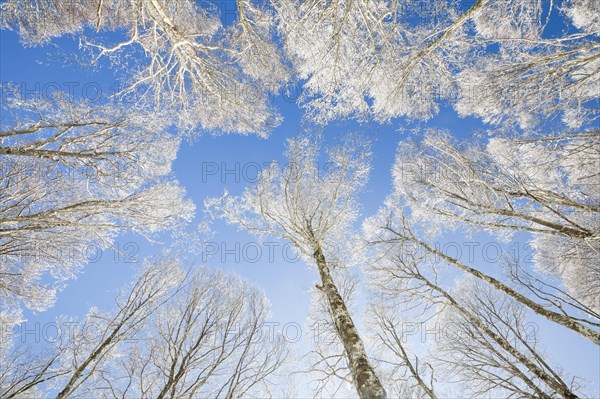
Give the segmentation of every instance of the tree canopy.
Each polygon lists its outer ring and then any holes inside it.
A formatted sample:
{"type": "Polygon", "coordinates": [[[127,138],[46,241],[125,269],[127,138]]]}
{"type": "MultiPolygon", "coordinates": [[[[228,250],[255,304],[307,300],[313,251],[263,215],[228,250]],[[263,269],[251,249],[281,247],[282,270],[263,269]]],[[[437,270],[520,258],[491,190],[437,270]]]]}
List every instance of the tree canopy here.
{"type": "MultiPolygon", "coordinates": [[[[600,18],[595,0],[405,0],[235,0],[219,2],[192,0],[6,0],[0,4],[0,29],[13,32],[23,47],[56,54],[54,59],[113,81],[114,92],[93,100],[64,90],[31,93],[18,81],[0,81],[0,396],[9,398],[46,396],[123,398],[315,396],[402,397],[597,397],[592,384],[562,366],[557,339],[597,351],[600,340],[600,135],[598,124],[600,87],[600,18]],[[272,238],[292,245],[317,281],[301,290],[311,304],[306,319],[318,323],[319,338],[295,352],[283,333],[263,335],[271,317],[266,293],[238,276],[212,268],[232,268],[274,286],[280,283],[236,264],[200,265],[197,261],[210,229],[226,231],[237,252],[245,231],[258,238],[258,249],[272,238]],[[151,249],[129,287],[117,294],[113,306],[92,306],[65,339],[36,346],[17,341],[18,324],[54,306],[60,291],[87,270],[91,248],[119,252],[118,239],[126,235],[144,241],[151,249]],[[207,135],[244,134],[216,154],[226,175],[244,153],[264,167],[241,187],[222,179],[220,198],[205,181],[207,164],[178,162],[182,150],[200,152],[207,135]],[[499,249],[496,261],[472,250],[485,242],[499,249]],[[387,166],[385,151],[374,151],[379,139],[397,150],[387,166]],[[446,250],[460,241],[470,249],[468,257],[446,250]],[[285,151],[270,152],[285,134],[285,151]],[[545,340],[538,340],[537,325],[548,327],[545,340]],[[426,334],[420,343],[408,339],[420,330],[426,334]],[[301,393],[296,392],[292,376],[302,378],[301,393]],[[182,171],[196,178],[179,181],[182,171]],[[426,339],[432,325],[437,339],[426,339]],[[300,122],[298,134],[288,124],[300,122]],[[237,237],[227,225],[241,229],[237,237]]],[[[8,74],[35,79],[9,49],[1,60],[12,67],[8,74]]],[[[60,317],[56,324],[63,333],[71,321],[60,317]]],[[[292,309],[290,293],[282,301],[292,309]]]]}

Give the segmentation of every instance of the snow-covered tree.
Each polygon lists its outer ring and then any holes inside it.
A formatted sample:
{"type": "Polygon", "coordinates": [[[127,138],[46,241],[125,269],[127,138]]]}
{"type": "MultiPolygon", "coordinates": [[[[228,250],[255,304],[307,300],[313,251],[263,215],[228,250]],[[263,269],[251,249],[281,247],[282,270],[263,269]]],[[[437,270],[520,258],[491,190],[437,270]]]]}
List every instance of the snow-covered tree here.
{"type": "MultiPolygon", "coordinates": [[[[520,286],[516,287],[489,273],[482,272],[482,267],[474,267],[467,264],[460,259],[448,255],[435,245],[429,242],[416,231],[411,220],[403,214],[398,204],[400,200],[391,196],[387,201],[387,206],[381,209],[378,215],[371,218],[365,223],[366,237],[371,243],[378,247],[378,251],[395,253],[414,252],[422,256],[436,259],[439,263],[449,266],[478,279],[522,304],[534,312],[579,334],[595,343],[600,344],[600,333],[596,332],[600,322],[596,317],[582,317],[578,311],[587,309],[583,306],[572,310],[567,305],[569,301],[561,301],[560,296],[540,296],[536,295],[528,296],[530,286],[520,286]]],[[[592,316],[596,313],[592,312],[585,315],[592,316]]],[[[512,280],[518,282],[516,278],[512,280]]]]}
{"type": "Polygon", "coordinates": [[[140,345],[131,352],[122,369],[124,379],[103,378],[112,389],[126,390],[133,383],[135,388],[128,397],[160,398],[176,396],[230,398],[253,396],[266,396],[270,394],[268,379],[283,364],[287,352],[282,337],[266,331],[264,324],[268,317],[268,302],[261,291],[234,276],[207,270],[195,271],[188,284],[178,298],[170,303],[154,317],[151,331],[144,335],[143,340],[149,343],[140,345]]]}
{"type": "Polygon", "coordinates": [[[298,76],[305,81],[302,99],[310,117],[321,123],[344,117],[373,118],[383,121],[402,116],[427,120],[437,112],[441,103],[452,103],[461,115],[475,115],[490,123],[508,122],[524,128],[544,123],[551,117],[561,117],[566,125],[573,128],[593,122],[597,116],[598,87],[600,78],[599,65],[598,26],[592,1],[565,1],[560,9],[553,3],[544,3],[537,0],[521,0],[460,2],[441,0],[411,1],[290,1],[274,1],[285,49],[298,76]],[[548,28],[550,18],[569,28],[557,35],[548,28]]]}
{"type": "MultiPolygon", "coordinates": [[[[457,382],[474,397],[482,397],[492,393],[496,396],[509,397],[553,397],[552,391],[545,388],[546,382],[520,365],[511,354],[505,351],[488,335],[474,324],[454,307],[445,307],[438,318],[443,332],[434,346],[437,360],[436,369],[457,382]]],[[[512,344],[515,349],[524,354],[555,380],[555,384],[575,393],[569,396],[573,398],[579,389],[576,379],[567,380],[565,374],[550,361],[549,357],[539,347],[534,323],[528,322],[525,308],[516,301],[473,278],[467,278],[458,281],[449,293],[472,314],[492,328],[494,332],[512,344]]],[[[564,390],[561,395],[568,396],[564,390]]]]}
{"type": "Polygon", "coordinates": [[[317,139],[301,136],[288,141],[285,166],[274,163],[259,175],[256,184],[248,188],[239,196],[226,196],[208,201],[208,208],[218,216],[248,231],[261,235],[270,235],[289,240],[308,260],[316,265],[321,281],[317,287],[326,298],[337,335],[343,346],[353,382],[361,398],[379,398],[385,396],[385,392],[377,375],[370,362],[359,334],[346,305],[332,277],[331,268],[340,267],[338,260],[348,259],[352,251],[340,254],[336,249],[352,236],[351,224],[357,216],[356,194],[366,182],[370,168],[368,143],[356,136],[345,138],[343,145],[327,149],[328,158],[320,157],[317,139]]]}
{"type": "Polygon", "coordinates": [[[180,140],[164,132],[165,127],[160,116],[114,106],[98,106],[58,96],[54,99],[26,99],[11,96],[5,104],[0,135],[0,252],[2,259],[0,263],[0,295],[3,309],[18,307],[22,302],[31,309],[44,310],[53,303],[57,282],[70,278],[100,249],[110,248],[118,233],[127,230],[149,238],[164,230],[176,228],[193,216],[194,204],[184,198],[184,190],[169,176],[180,140]]]}
{"type": "MultiPolygon", "coordinates": [[[[339,0],[330,2],[310,1],[290,1],[274,2],[278,13],[285,49],[299,77],[306,80],[302,97],[310,116],[318,122],[325,123],[335,119],[351,116],[361,119],[372,117],[383,122],[397,116],[427,118],[437,111],[436,95],[442,91],[450,94],[452,83],[450,64],[465,56],[466,51],[458,52],[460,40],[448,46],[442,45],[444,38],[452,34],[464,22],[462,17],[458,17],[455,5],[445,1],[431,2],[431,7],[435,7],[436,18],[426,18],[421,7],[430,3],[411,1],[400,3],[392,1],[366,0],[348,2],[339,0]],[[423,22],[413,14],[418,13],[428,21],[423,22]]],[[[478,1],[467,14],[467,18],[487,1],[478,1]]]]}
{"type": "MultiPolygon", "coordinates": [[[[400,309],[396,304],[389,301],[375,301],[370,304],[370,325],[374,335],[374,340],[380,352],[379,358],[381,365],[383,378],[386,382],[386,386],[391,397],[401,397],[437,399],[439,395],[436,391],[434,384],[437,376],[430,362],[412,353],[404,330],[406,322],[401,321],[406,319],[419,320],[408,316],[407,309],[400,309]]],[[[412,322],[411,327],[418,323],[412,322]]]]}
{"type": "Polygon", "coordinates": [[[480,117],[486,122],[497,124],[506,123],[528,129],[540,126],[555,118],[560,118],[565,125],[572,129],[593,123],[598,117],[597,109],[600,80],[600,52],[598,23],[594,21],[595,7],[591,1],[580,0],[564,1],[559,9],[554,3],[545,4],[536,0],[512,0],[510,1],[490,2],[474,19],[475,41],[480,47],[488,50],[463,67],[455,78],[460,89],[455,108],[462,115],[472,115],[480,117]],[[558,34],[550,32],[550,25],[559,21],[564,31],[558,34]],[[494,43],[498,45],[498,51],[489,51],[488,45],[494,43]]]}
{"type": "Polygon", "coordinates": [[[267,135],[272,127],[279,123],[280,118],[269,103],[269,92],[276,91],[289,76],[281,60],[280,51],[272,40],[273,30],[272,16],[260,6],[247,0],[237,1],[237,21],[230,26],[224,27],[219,17],[217,8],[191,0],[166,1],[160,0],[95,0],[58,2],[39,0],[12,0],[2,4],[2,27],[18,31],[25,44],[42,44],[54,38],[67,34],[82,35],[94,29],[98,32],[125,32],[124,39],[115,43],[97,34],[91,38],[81,37],[81,44],[92,53],[91,57],[94,62],[107,57],[124,71],[133,71],[119,95],[132,95],[136,102],[144,101],[162,110],[169,106],[174,112],[168,114],[182,127],[192,127],[198,125],[207,130],[267,135]]]}
{"type": "Polygon", "coordinates": [[[65,398],[70,396],[98,373],[104,373],[108,362],[114,354],[116,348],[126,340],[134,338],[143,329],[148,318],[175,293],[179,290],[185,275],[173,260],[162,259],[147,262],[128,291],[121,294],[116,300],[117,308],[113,313],[102,312],[95,308],[91,309],[81,322],[65,319],[58,321],[58,332],[54,347],[39,354],[25,343],[14,346],[13,352],[1,360],[7,365],[0,384],[2,396],[8,398],[27,396],[34,389],[38,392],[53,390],[57,392],[57,397],[65,398]]]}
{"type": "Polygon", "coordinates": [[[525,308],[516,300],[487,282],[468,275],[453,287],[448,289],[443,269],[431,254],[425,254],[406,248],[391,248],[387,246],[377,245],[374,252],[375,260],[367,269],[371,286],[377,294],[378,306],[391,316],[377,317],[375,321],[382,342],[392,348],[400,368],[407,369],[415,385],[421,387],[422,397],[432,397],[436,391],[424,389],[433,383],[420,377],[432,372],[417,368],[418,358],[408,356],[405,332],[388,321],[394,318],[395,309],[409,309],[417,315],[410,319],[414,324],[423,323],[436,329],[431,335],[439,343],[429,345],[430,353],[426,362],[434,367],[436,377],[444,376],[444,382],[459,382],[464,381],[473,397],[485,395],[501,396],[550,397],[561,397],[576,398],[579,386],[567,384],[565,377],[553,367],[532,341],[524,316],[525,308]]]}
{"type": "Polygon", "coordinates": [[[562,278],[567,291],[589,314],[597,319],[600,308],[600,292],[595,282],[600,271],[596,258],[600,252],[600,199],[598,187],[600,160],[600,137],[597,130],[583,133],[541,137],[524,140],[498,137],[490,139],[487,143],[473,143],[467,146],[454,142],[448,134],[430,131],[421,142],[405,142],[400,145],[393,170],[395,194],[400,202],[404,201],[410,206],[413,219],[418,223],[426,223],[439,229],[460,228],[473,232],[485,231],[499,237],[509,238],[519,231],[532,233],[531,244],[536,251],[534,259],[537,271],[562,278]]]}
{"type": "MultiPolygon", "coordinates": [[[[311,303],[306,323],[308,328],[313,333],[313,349],[304,356],[305,363],[297,366],[297,372],[305,376],[314,384],[313,395],[316,398],[343,397],[356,397],[356,391],[352,383],[352,374],[348,366],[348,361],[343,344],[340,340],[327,298],[322,293],[317,285],[311,289],[311,303]]],[[[357,314],[356,300],[360,279],[347,268],[332,268],[331,272],[340,296],[351,314],[357,314]]]]}
{"type": "Polygon", "coordinates": [[[345,117],[370,118],[384,122],[396,117],[427,119],[438,113],[440,104],[451,103],[460,115],[475,115],[490,123],[503,123],[528,128],[558,117],[571,129],[591,123],[597,118],[599,71],[598,19],[594,17],[594,2],[590,0],[569,0],[547,3],[536,0],[521,0],[460,2],[451,0],[412,0],[401,2],[384,0],[322,1],[277,0],[261,4],[243,0],[237,1],[236,21],[227,27],[219,21],[217,10],[192,0],[87,0],[83,2],[56,2],[44,0],[11,0],[2,5],[3,27],[18,31],[26,44],[40,44],[62,35],[92,31],[126,31],[125,38],[116,43],[96,38],[81,40],[93,53],[94,61],[105,56],[135,71],[123,91],[157,104],[174,106],[182,125],[198,123],[206,129],[264,134],[280,120],[268,103],[268,94],[276,92],[290,77],[280,50],[285,53],[303,88],[301,100],[312,120],[322,123],[345,117]],[[556,23],[564,25],[564,32],[554,32],[556,23]],[[123,57],[134,53],[136,61],[123,57]]]}
{"type": "Polygon", "coordinates": [[[32,356],[30,347],[20,345],[5,359],[8,366],[0,375],[0,387],[3,397],[9,398],[56,392],[57,398],[78,397],[115,397],[130,398],[201,397],[230,398],[248,396],[267,396],[272,388],[269,382],[286,358],[288,350],[280,336],[265,333],[264,323],[268,320],[268,302],[260,290],[234,276],[204,268],[184,269],[174,255],[164,254],[159,257],[147,260],[143,269],[129,290],[124,291],[116,298],[117,309],[111,312],[103,312],[92,308],[82,322],[61,320],[59,339],[48,353],[32,356]]]}

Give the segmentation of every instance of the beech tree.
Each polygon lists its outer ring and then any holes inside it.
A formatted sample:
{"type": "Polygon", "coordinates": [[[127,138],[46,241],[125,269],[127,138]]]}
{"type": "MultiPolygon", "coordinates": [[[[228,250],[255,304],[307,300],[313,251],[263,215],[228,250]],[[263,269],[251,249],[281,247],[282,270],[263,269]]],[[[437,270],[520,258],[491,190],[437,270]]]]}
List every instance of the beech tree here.
{"type": "MultiPolygon", "coordinates": [[[[396,118],[427,120],[448,105],[461,117],[474,116],[494,128],[493,137],[468,144],[456,143],[448,133],[429,130],[420,141],[402,141],[393,167],[394,189],[381,211],[364,225],[375,254],[363,262],[376,302],[369,311],[375,347],[358,328],[351,304],[356,282],[345,278],[348,267],[366,254],[356,244],[353,226],[358,216],[357,193],[365,186],[370,167],[368,143],[356,136],[327,151],[328,163],[320,153],[321,140],[301,137],[289,141],[285,168],[275,163],[240,195],[208,200],[205,205],[216,216],[260,236],[274,236],[291,242],[319,274],[311,315],[334,340],[319,343],[309,357],[318,395],[332,396],[353,385],[361,398],[384,398],[387,394],[425,398],[442,396],[437,378],[455,376],[472,396],[577,397],[580,388],[557,369],[527,336],[525,313],[531,311],[600,345],[600,193],[600,134],[597,127],[600,74],[600,23],[593,0],[479,0],[464,2],[449,0],[330,0],[235,1],[235,20],[227,25],[211,2],[191,0],[8,0],[0,4],[0,28],[16,31],[25,45],[43,45],[65,35],[76,36],[89,64],[113,66],[122,85],[109,104],[97,105],[64,97],[29,99],[10,94],[4,106],[0,138],[0,328],[21,321],[21,304],[38,311],[50,307],[62,282],[74,276],[90,257],[89,249],[110,249],[120,231],[130,231],[154,241],[165,230],[176,230],[193,217],[194,207],[170,172],[182,135],[200,128],[214,133],[233,132],[265,136],[283,120],[269,101],[293,76],[303,88],[299,101],[309,121],[324,124],[346,118],[387,123],[396,118]],[[535,251],[533,270],[517,255],[503,259],[504,270],[488,271],[442,252],[431,239],[457,230],[472,235],[484,233],[503,240],[526,238],[535,251]],[[438,321],[456,328],[426,357],[404,343],[397,323],[409,315],[438,321]],[[452,289],[442,277],[445,267],[462,276],[452,289]]],[[[0,396],[37,397],[54,391],[59,398],[92,396],[128,398],[271,396],[272,379],[288,353],[280,338],[264,339],[261,329],[269,307],[261,292],[236,278],[203,269],[183,272],[173,258],[151,261],[128,294],[118,299],[116,314],[92,309],[72,336],[45,353],[5,344],[10,334],[1,328],[0,396]]]]}
{"type": "MultiPolygon", "coordinates": [[[[327,299],[317,285],[311,291],[311,304],[306,322],[313,335],[313,349],[303,356],[305,362],[297,367],[297,373],[304,375],[314,384],[314,397],[324,398],[333,397],[355,397],[356,395],[351,372],[348,366],[348,361],[343,344],[338,335],[333,315],[327,299]]],[[[331,273],[339,293],[350,313],[356,316],[356,298],[360,279],[348,269],[332,268],[331,273]]],[[[385,381],[377,369],[378,375],[385,387],[385,381]]],[[[368,341],[364,344],[368,349],[368,341]]]]}
{"type": "Polygon", "coordinates": [[[371,284],[378,295],[379,307],[390,310],[375,318],[375,326],[380,332],[380,340],[397,354],[399,367],[409,370],[409,375],[424,397],[434,397],[438,395],[431,381],[423,377],[433,372],[418,367],[418,358],[412,357],[406,348],[404,331],[392,323],[394,310],[403,304],[415,311],[414,323],[423,322],[430,326],[436,326],[436,344],[430,345],[431,351],[426,361],[438,377],[444,375],[446,382],[463,382],[473,398],[491,394],[495,396],[556,397],[554,396],[577,398],[580,385],[566,383],[566,376],[555,369],[533,341],[525,319],[524,307],[515,300],[486,282],[482,282],[472,276],[466,276],[451,288],[445,288],[443,269],[431,254],[422,254],[392,246],[379,244],[375,248],[376,261],[368,268],[371,284]]]}
{"type": "Polygon", "coordinates": [[[565,1],[560,5],[532,0],[487,1],[461,2],[433,0],[400,2],[390,1],[338,1],[324,2],[274,1],[286,52],[300,78],[306,81],[301,99],[313,120],[323,123],[342,117],[373,118],[382,122],[401,116],[426,120],[438,112],[440,104],[452,103],[459,115],[474,115],[489,123],[507,123],[525,128],[536,126],[551,118],[560,117],[567,126],[573,128],[592,123],[597,117],[599,66],[598,23],[592,2],[583,0],[565,1]],[[561,35],[554,34],[548,26],[551,15],[553,22],[559,19],[566,29],[561,35]]]}
{"type": "Polygon", "coordinates": [[[0,387],[3,397],[33,397],[56,391],[57,398],[78,397],[105,397],[138,398],[207,396],[229,398],[251,395],[267,395],[272,387],[268,381],[279,368],[287,355],[285,343],[280,336],[265,334],[264,324],[268,317],[268,304],[261,291],[236,277],[203,268],[185,270],[172,255],[166,255],[146,261],[144,268],[128,292],[124,292],[116,299],[117,309],[112,312],[103,312],[92,308],[81,323],[65,320],[59,323],[59,338],[50,352],[32,356],[31,348],[24,345],[17,345],[4,361],[9,367],[3,369],[0,375],[0,387]]]}
{"type": "Polygon", "coordinates": [[[122,110],[112,106],[96,106],[59,96],[54,99],[24,99],[18,96],[7,99],[0,135],[0,158],[3,166],[0,172],[0,267],[0,295],[6,313],[23,303],[31,309],[44,310],[53,303],[58,282],[70,278],[99,250],[110,248],[118,233],[125,230],[150,238],[162,231],[177,228],[192,217],[195,205],[184,198],[184,191],[175,180],[170,179],[171,164],[176,156],[179,140],[166,133],[160,115],[152,116],[132,109],[122,110]]]}
{"type": "Polygon", "coordinates": [[[440,4],[436,11],[436,19],[430,18],[422,24],[416,23],[413,12],[422,12],[419,6],[426,3],[410,2],[404,3],[368,0],[351,2],[341,1],[322,2],[316,1],[283,1],[274,3],[280,20],[279,28],[284,38],[284,47],[299,77],[305,80],[301,100],[305,103],[309,117],[322,124],[340,118],[353,116],[363,119],[373,117],[384,122],[395,116],[427,118],[437,111],[435,96],[438,87],[445,88],[452,83],[449,63],[464,56],[450,46],[438,49],[438,42],[434,36],[452,23],[456,10],[450,2],[430,2],[433,6],[440,4]]]}
{"type": "Polygon", "coordinates": [[[595,284],[600,270],[595,259],[600,250],[600,211],[597,185],[600,154],[600,137],[597,131],[526,139],[493,138],[486,144],[480,143],[464,146],[453,142],[449,135],[430,131],[421,142],[406,142],[400,145],[394,169],[394,190],[400,201],[406,201],[415,220],[443,229],[460,227],[472,232],[486,231],[500,238],[508,238],[521,231],[531,233],[531,244],[535,251],[534,260],[537,271],[561,278],[570,298],[563,297],[597,320],[600,307],[600,292],[595,284]]]}
{"type": "Polygon", "coordinates": [[[65,319],[57,323],[60,327],[53,348],[36,356],[34,351],[24,343],[14,346],[12,353],[2,360],[8,364],[4,371],[0,385],[3,397],[12,398],[39,394],[46,390],[55,390],[58,397],[65,398],[70,396],[88,382],[95,374],[104,372],[111,357],[115,354],[116,348],[126,340],[135,338],[144,326],[149,317],[175,293],[180,289],[184,275],[177,267],[176,262],[164,259],[147,262],[129,291],[116,298],[117,308],[114,313],[105,313],[93,307],[80,323],[65,319]]]}
{"type": "Polygon", "coordinates": [[[592,0],[580,0],[546,3],[537,0],[477,1],[464,3],[447,0],[411,1],[403,2],[375,0],[321,2],[317,1],[278,0],[259,5],[246,0],[237,1],[236,22],[226,27],[219,22],[217,10],[190,0],[171,2],[156,0],[89,0],[85,2],[55,2],[32,0],[12,0],[2,4],[3,26],[17,31],[27,44],[40,44],[65,34],[80,34],[84,29],[100,31],[127,30],[127,37],[118,44],[83,38],[81,43],[93,52],[92,60],[109,57],[117,62],[128,62],[122,55],[135,53],[140,60],[123,93],[136,93],[151,103],[176,107],[181,124],[199,124],[206,129],[264,134],[280,120],[268,103],[268,93],[275,93],[290,77],[285,65],[288,60],[302,84],[301,103],[305,105],[310,119],[323,124],[344,117],[371,118],[385,122],[397,117],[428,119],[437,113],[441,104],[452,104],[460,115],[474,115],[489,123],[530,128],[550,119],[561,118],[565,125],[574,128],[593,123],[597,117],[595,103],[598,99],[599,65],[598,24],[592,0]],[[564,32],[557,34],[551,25],[557,21],[564,25],[564,32]]]}
{"type": "Polygon", "coordinates": [[[489,123],[516,125],[524,129],[540,128],[550,120],[560,118],[567,128],[576,129],[582,126],[591,126],[598,117],[597,105],[600,74],[600,46],[598,42],[600,26],[594,12],[593,2],[585,0],[569,0],[547,4],[532,0],[516,0],[499,2],[489,2],[474,19],[477,43],[484,46],[494,42],[498,43],[498,51],[480,55],[461,69],[456,78],[460,89],[455,108],[460,115],[474,115],[489,123]],[[551,19],[556,20],[561,19],[562,34],[551,33],[551,19]]]}
{"type": "Polygon", "coordinates": [[[106,395],[136,398],[197,397],[233,398],[253,396],[271,396],[275,387],[270,381],[286,360],[288,350],[282,337],[266,328],[264,324],[268,319],[268,302],[261,291],[235,276],[204,269],[194,271],[180,294],[153,316],[150,327],[128,351],[126,358],[114,367],[111,374],[100,376],[99,385],[106,395]]]}
{"type": "Polygon", "coordinates": [[[257,134],[265,136],[281,119],[269,103],[269,93],[276,92],[289,75],[282,62],[279,48],[272,42],[273,30],[272,16],[258,5],[247,0],[237,1],[237,20],[233,25],[225,27],[221,22],[217,7],[204,6],[193,0],[166,1],[160,0],[89,0],[82,2],[63,2],[28,0],[11,0],[2,4],[2,27],[17,31],[26,44],[39,45],[66,34],[78,34],[83,47],[90,51],[93,63],[105,58],[134,73],[125,77],[127,82],[118,95],[132,95],[135,101],[152,105],[161,110],[169,107],[174,111],[167,114],[182,128],[199,125],[206,130],[257,134]],[[126,31],[125,39],[118,42],[100,39],[99,34],[90,39],[83,36],[92,29],[103,31],[126,31]]]}
{"type": "MultiPolygon", "coordinates": [[[[579,334],[595,343],[600,345],[600,335],[596,330],[600,325],[600,320],[593,318],[583,317],[565,306],[558,305],[554,299],[561,299],[557,297],[551,298],[538,297],[534,295],[532,299],[519,289],[490,274],[482,272],[480,268],[471,267],[460,260],[446,254],[438,248],[426,242],[414,232],[410,221],[402,214],[394,217],[389,209],[383,208],[378,215],[367,222],[367,236],[372,244],[381,244],[384,249],[388,246],[397,247],[396,251],[411,251],[436,258],[439,262],[455,268],[488,284],[519,302],[534,312],[579,334]]],[[[387,201],[393,207],[393,199],[387,201]]]]}
{"type": "MultiPolygon", "coordinates": [[[[480,397],[492,392],[496,395],[528,397],[553,397],[552,390],[545,388],[546,382],[522,367],[493,340],[454,308],[446,307],[440,315],[440,325],[446,326],[439,341],[435,343],[438,371],[443,371],[448,378],[456,377],[462,387],[470,392],[472,397],[480,397]]],[[[572,392],[571,397],[579,394],[580,387],[576,378],[567,381],[567,375],[556,366],[538,345],[536,325],[528,321],[524,307],[511,298],[472,278],[466,278],[455,284],[451,291],[452,296],[473,314],[493,328],[493,331],[511,343],[514,348],[528,357],[551,376],[558,386],[566,387],[572,392]]],[[[568,393],[564,392],[560,393],[566,397],[568,393]]]]}
{"type": "Polygon", "coordinates": [[[354,322],[332,276],[331,268],[342,267],[337,261],[345,257],[335,254],[340,243],[347,242],[351,231],[351,224],[357,216],[356,192],[365,184],[370,169],[368,143],[358,137],[348,137],[343,145],[328,149],[328,161],[323,168],[323,163],[319,163],[319,144],[308,136],[289,140],[286,155],[287,164],[283,167],[275,163],[259,175],[255,185],[247,188],[240,196],[225,195],[221,198],[207,201],[207,207],[219,217],[248,231],[261,235],[271,235],[288,240],[309,260],[315,264],[321,279],[317,287],[325,297],[335,325],[336,332],[343,346],[354,385],[361,398],[385,398],[385,391],[368,357],[354,322]]]}

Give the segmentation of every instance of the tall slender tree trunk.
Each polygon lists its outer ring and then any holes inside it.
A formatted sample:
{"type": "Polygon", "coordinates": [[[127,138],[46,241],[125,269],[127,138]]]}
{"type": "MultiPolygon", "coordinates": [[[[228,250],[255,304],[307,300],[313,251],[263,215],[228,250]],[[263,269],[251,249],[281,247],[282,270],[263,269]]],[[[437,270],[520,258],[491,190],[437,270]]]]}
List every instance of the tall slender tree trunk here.
{"type": "MultiPolygon", "coordinates": [[[[533,361],[537,357],[534,355],[532,359],[515,348],[506,338],[494,331],[484,323],[475,315],[459,303],[447,292],[439,286],[424,277],[419,277],[420,280],[447,299],[450,305],[460,312],[473,325],[488,336],[549,387],[566,399],[578,399],[578,396],[573,393],[562,379],[551,370],[549,370],[552,375],[533,361]]],[[[536,388],[536,394],[543,398],[551,397],[540,390],[536,388]]],[[[529,380],[526,376],[523,381],[529,380]]],[[[517,375],[521,373],[520,370],[517,375]]]]}
{"type": "Polygon", "coordinates": [[[67,398],[72,394],[76,387],[83,383],[79,380],[82,378],[87,379],[88,377],[83,376],[87,367],[99,358],[105,355],[106,350],[115,340],[118,334],[125,324],[125,322],[131,317],[126,317],[126,319],[119,322],[107,338],[73,371],[70,379],[60,392],[57,394],[56,399],[63,399],[67,398]]]}
{"type": "Polygon", "coordinates": [[[466,265],[436,249],[417,239],[413,238],[412,240],[422,246],[426,251],[443,259],[450,264],[468,273],[489,284],[511,297],[515,299],[536,313],[579,334],[600,346],[600,333],[587,326],[584,325],[567,315],[555,312],[530,299],[498,280],[488,275],[466,265]]]}
{"type": "Polygon", "coordinates": [[[362,341],[347,308],[332,279],[329,268],[321,248],[317,248],[313,255],[318,267],[322,283],[321,290],[325,293],[335,325],[337,333],[344,347],[355,386],[361,399],[386,399],[386,393],[375,371],[369,361],[362,341]]]}

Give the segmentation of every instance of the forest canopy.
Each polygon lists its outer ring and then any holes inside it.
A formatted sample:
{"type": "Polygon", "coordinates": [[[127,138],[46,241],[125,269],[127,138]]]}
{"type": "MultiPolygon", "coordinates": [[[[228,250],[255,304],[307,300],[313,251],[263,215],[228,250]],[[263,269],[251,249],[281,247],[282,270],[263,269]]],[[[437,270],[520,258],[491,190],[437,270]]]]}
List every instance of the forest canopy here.
{"type": "Polygon", "coordinates": [[[58,397],[149,398],[343,397],[376,398],[522,397],[549,398],[598,398],[600,334],[600,16],[596,0],[328,0],[6,0],[0,4],[2,88],[0,139],[0,396],[8,398],[58,397]],[[43,320],[55,328],[60,339],[27,339],[28,326],[43,320]],[[107,271],[124,257],[132,260],[128,283],[107,271]],[[274,332],[285,314],[304,333],[291,340],[288,328],[274,332]],[[250,249],[269,254],[269,261],[248,255],[250,249]],[[85,282],[100,265],[102,280],[85,282]],[[84,298],[67,293],[79,289],[84,298]]]}

